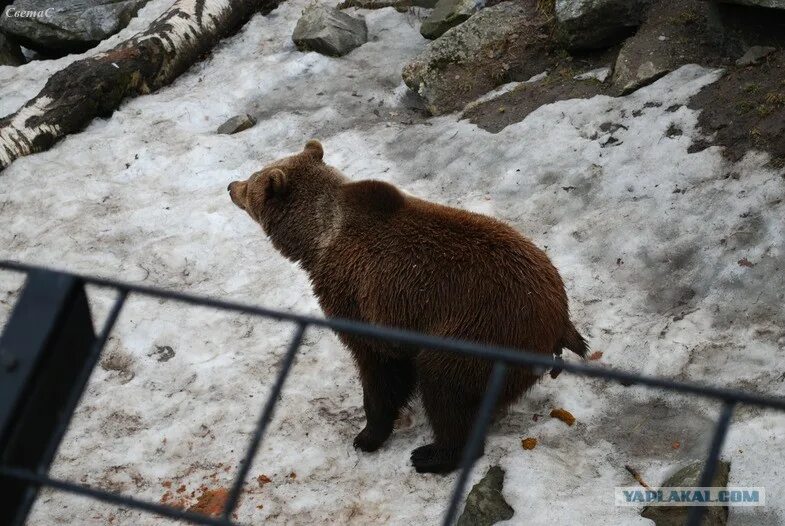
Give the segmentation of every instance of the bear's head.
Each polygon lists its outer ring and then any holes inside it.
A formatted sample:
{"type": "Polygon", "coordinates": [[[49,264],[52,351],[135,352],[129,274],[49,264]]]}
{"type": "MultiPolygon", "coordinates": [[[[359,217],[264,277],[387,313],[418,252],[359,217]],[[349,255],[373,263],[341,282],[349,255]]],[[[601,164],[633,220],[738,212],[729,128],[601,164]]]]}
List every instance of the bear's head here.
{"type": "Polygon", "coordinates": [[[347,180],[340,172],[324,163],[322,146],[317,140],[308,140],[302,152],[276,161],[253,174],[246,181],[235,181],[229,184],[228,189],[232,202],[247,213],[253,220],[259,223],[276,248],[288,259],[302,263],[306,266],[330,240],[338,226],[339,215],[337,201],[338,188],[347,180]]]}

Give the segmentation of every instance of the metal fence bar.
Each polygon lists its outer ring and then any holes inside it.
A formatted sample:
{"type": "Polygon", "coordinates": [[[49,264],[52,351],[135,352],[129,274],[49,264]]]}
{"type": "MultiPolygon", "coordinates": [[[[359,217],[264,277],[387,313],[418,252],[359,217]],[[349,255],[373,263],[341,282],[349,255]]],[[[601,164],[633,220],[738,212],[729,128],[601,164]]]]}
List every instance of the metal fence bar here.
{"type": "Polygon", "coordinates": [[[452,526],[458,511],[465,487],[479,453],[483,445],[488,427],[491,421],[498,397],[502,389],[507,370],[507,366],[502,362],[495,362],[467,444],[464,448],[460,472],[454,488],[448,508],[443,521],[443,526],[452,526]]]}
{"type": "Polygon", "coordinates": [[[302,341],[307,324],[298,323],[293,337],[290,343],[278,374],[268,397],[252,438],[246,451],[246,455],[242,461],[224,508],[223,518],[228,520],[237,505],[242,488],[267,427],[273,416],[276,404],[302,341]]]}
{"type": "MultiPolygon", "coordinates": [[[[335,331],[409,344],[420,347],[451,351],[461,354],[502,361],[510,365],[537,367],[548,369],[555,367],[575,374],[606,379],[724,400],[785,410],[785,397],[776,397],[730,389],[692,383],[687,383],[611,369],[579,362],[561,361],[541,355],[517,349],[494,346],[487,346],[470,342],[437,337],[410,331],[375,326],[351,320],[299,315],[245,304],[201,297],[195,295],[164,290],[96,277],[76,275],[87,282],[96,285],[126,289],[130,292],[197,305],[241,312],[279,320],[329,328],[335,331]]],[[[0,268],[26,272],[43,268],[0,260],[0,268]]]]}
{"type": "MultiPolygon", "coordinates": [[[[722,448],[730,423],[735,407],[735,403],[731,402],[726,402],[723,406],[712,439],[707,460],[704,465],[703,470],[697,487],[711,487],[717,467],[722,448]]],[[[705,510],[705,506],[695,506],[690,509],[687,522],[687,526],[699,526],[705,510]]]]}
{"type": "Polygon", "coordinates": [[[234,523],[222,518],[215,518],[178,509],[168,506],[141,500],[76,484],[66,481],[51,478],[31,471],[0,466],[0,475],[26,481],[35,486],[46,486],[66,492],[96,499],[108,503],[146,511],[165,517],[186,521],[193,524],[208,526],[238,526],[234,523]]]}
{"type": "MultiPolygon", "coordinates": [[[[117,297],[105,321],[101,331],[98,335],[82,370],[79,375],[69,398],[66,404],[66,415],[72,415],[78,405],[85,387],[122,309],[129,293],[124,289],[120,289],[117,297]]],[[[55,440],[51,441],[46,458],[52,459],[68,427],[70,418],[62,418],[54,434],[55,440]]],[[[38,465],[37,473],[44,475],[47,471],[49,462],[38,465]]]]}
{"type": "MultiPolygon", "coordinates": [[[[630,373],[582,363],[566,362],[520,350],[446,339],[408,331],[374,326],[351,320],[329,319],[294,314],[233,302],[219,300],[101,278],[69,274],[71,278],[95,285],[118,289],[119,295],[91,349],[89,363],[75,380],[76,393],[68,398],[68,407],[75,408],[103,347],[129,293],[133,293],[195,305],[233,311],[295,323],[296,329],[239,468],[221,517],[217,518],[197,514],[154,503],[139,500],[47,477],[41,468],[37,474],[31,470],[0,466],[0,475],[29,482],[33,487],[45,486],[123,506],[127,506],[200,525],[235,526],[231,519],[255,456],[274,413],[277,401],[308,326],[312,325],[346,333],[483,358],[495,363],[462,458],[461,469],[444,520],[444,525],[453,526],[468,478],[484,440],[508,365],[541,369],[557,367],[575,374],[718,399],[724,402],[700,481],[701,486],[710,486],[736,403],[741,403],[785,410],[785,398],[746,392],[732,389],[681,382],[630,373]]],[[[56,272],[46,268],[0,260],[0,269],[24,272],[56,272]]],[[[689,511],[688,526],[699,526],[704,507],[696,507],[689,511]]],[[[67,428],[67,418],[55,431],[60,439],[67,428]]]]}

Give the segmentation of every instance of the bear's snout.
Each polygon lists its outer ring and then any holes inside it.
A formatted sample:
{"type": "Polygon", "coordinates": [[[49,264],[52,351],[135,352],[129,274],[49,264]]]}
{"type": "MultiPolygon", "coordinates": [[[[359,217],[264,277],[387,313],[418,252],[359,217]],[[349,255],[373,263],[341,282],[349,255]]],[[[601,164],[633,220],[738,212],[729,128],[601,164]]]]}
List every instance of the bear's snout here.
{"type": "Polygon", "coordinates": [[[246,209],[240,201],[245,197],[240,195],[242,193],[241,182],[239,181],[233,181],[227,186],[227,190],[233,203],[242,209],[246,209]]]}

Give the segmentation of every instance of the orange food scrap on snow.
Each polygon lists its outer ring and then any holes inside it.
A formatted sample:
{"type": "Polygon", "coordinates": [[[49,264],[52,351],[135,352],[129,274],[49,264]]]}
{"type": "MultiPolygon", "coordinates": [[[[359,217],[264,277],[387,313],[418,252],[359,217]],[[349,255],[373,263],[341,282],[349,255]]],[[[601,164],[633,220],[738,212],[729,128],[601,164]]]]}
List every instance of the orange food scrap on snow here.
{"type": "Polygon", "coordinates": [[[601,359],[603,355],[603,352],[601,351],[595,351],[587,358],[590,360],[595,361],[601,359]]]}
{"type": "Polygon", "coordinates": [[[681,444],[680,443],[679,441],[674,441],[672,445],[672,448],[675,449],[679,449],[681,444]]]}
{"type": "Polygon", "coordinates": [[[218,488],[213,490],[206,490],[197,498],[197,502],[187,509],[190,512],[199,513],[210,516],[218,516],[223,512],[228,496],[228,490],[225,488],[218,488]]]}
{"type": "Polygon", "coordinates": [[[522,440],[522,445],[523,449],[527,450],[531,450],[535,448],[537,445],[537,439],[532,437],[527,437],[522,440]]]}
{"type": "Polygon", "coordinates": [[[257,483],[258,481],[260,487],[262,487],[266,484],[271,482],[271,479],[266,475],[263,474],[258,477],[257,478],[257,483]]]}
{"type": "Polygon", "coordinates": [[[561,408],[556,408],[558,409],[554,409],[550,412],[550,416],[558,419],[566,423],[567,425],[572,426],[576,420],[574,416],[569,412],[561,408]]]}
{"type": "Polygon", "coordinates": [[[170,507],[179,509],[183,509],[187,507],[187,503],[186,499],[181,497],[177,497],[173,495],[171,491],[167,491],[161,496],[160,503],[166,505],[170,507]]]}

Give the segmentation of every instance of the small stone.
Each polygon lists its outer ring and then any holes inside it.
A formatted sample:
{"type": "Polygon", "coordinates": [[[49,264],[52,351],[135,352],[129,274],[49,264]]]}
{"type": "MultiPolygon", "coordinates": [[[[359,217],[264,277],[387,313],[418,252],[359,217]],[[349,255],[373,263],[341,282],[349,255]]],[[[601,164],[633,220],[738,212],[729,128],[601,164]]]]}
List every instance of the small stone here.
{"type": "Polygon", "coordinates": [[[293,32],[292,40],[300,51],[313,51],[330,56],[343,56],[368,41],[367,27],[365,20],[361,18],[355,18],[337,9],[317,4],[311,4],[306,7],[293,32]]]}
{"type": "Polygon", "coordinates": [[[490,526],[498,522],[511,519],[514,514],[514,509],[505,501],[501,491],[503,487],[505,472],[497,465],[490,468],[487,473],[472,489],[467,496],[464,510],[457,522],[456,526],[490,526]]]}
{"type": "Polygon", "coordinates": [[[742,67],[757,64],[762,59],[776,51],[776,47],[764,46],[752,46],[745,52],[743,56],[736,61],[736,65],[742,67]]]}
{"type": "Polygon", "coordinates": [[[473,14],[484,6],[485,0],[439,0],[432,12],[422,23],[420,31],[423,37],[430,39],[436,39],[449,29],[458,25],[466,20],[473,14]]]}
{"type": "Polygon", "coordinates": [[[256,122],[254,118],[247,114],[243,114],[232,117],[228,120],[217,129],[217,134],[234,134],[250,128],[255,125],[256,122]]]}

